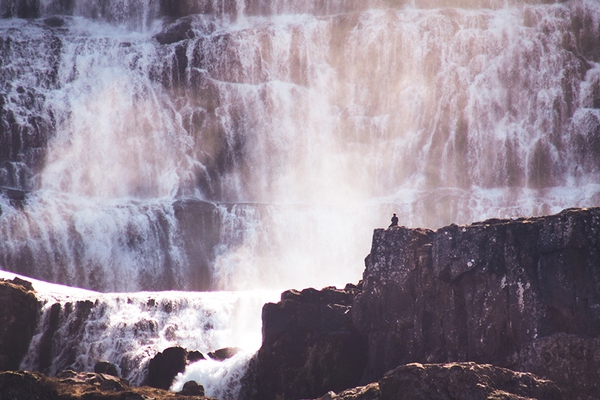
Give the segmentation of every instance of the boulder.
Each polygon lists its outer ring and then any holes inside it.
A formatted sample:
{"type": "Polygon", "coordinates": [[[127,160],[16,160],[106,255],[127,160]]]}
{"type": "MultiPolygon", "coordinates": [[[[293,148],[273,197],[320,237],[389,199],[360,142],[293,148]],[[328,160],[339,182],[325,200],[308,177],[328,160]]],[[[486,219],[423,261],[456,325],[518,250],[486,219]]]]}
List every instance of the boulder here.
{"type": "Polygon", "coordinates": [[[36,328],[41,307],[33,291],[31,283],[17,278],[11,281],[7,280],[0,280],[0,370],[18,370],[22,359],[26,353],[36,328]]]}
{"type": "Polygon", "coordinates": [[[366,360],[366,342],[364,337],[360,336],[352,326],[352,293],[332,288],[326,288],[320,291],[311,288],[300,291],[288,291],[283,293],[279,303],[268,303],[263,308],[263,343],[257,355],[256,368],[256,389],[255,398],[264,399],[282,398],[287,399],[319,397],[331,390],[337,391],[358,385],[366,360]]]}
{"type": "Polygon", "coordinates": [[[200,384],[199,384],[195,381],[189,381],[184,383],[183,387],[179,394],[189,396],[204,396],[205,392],[204,387],[200,384]]]}
{"type": "Polygon", "coordinates": [[[230,358],[234,356],[241,351],[241,349],[236,347],[226,347],[228,348],[223,348],[216,350],[213,352],[209,352],[208,355],[211,359],[219,361],[223,361],[230,358]]]}
{"type": "Polygon", "coordinates": [[[168,390],[172,384],[174,379],[177,374],[184,371],[187,363],[187,352],[184,348],[178,347],[170,347],[159,353],[155,357],[150,360],[148,367],[148,373],[146,381],[146,385],[157,388],[168,390]]]}
{"type": "Polygon", "coordinates": [[[188,351],[187,356],[187,362],[188,364],[193,363],[197,361],[203,360],[205,359],[204,355],[200,352],[196,350],[192,350],[194,351],[188,351]]]}
{"type": "Polygon", "coordinates": [[[96,363],[94,367],[94,372],[96,373],[107,374],[116,377],[120,377],[117,366],[107,361],[101,360],[96,363]]]}

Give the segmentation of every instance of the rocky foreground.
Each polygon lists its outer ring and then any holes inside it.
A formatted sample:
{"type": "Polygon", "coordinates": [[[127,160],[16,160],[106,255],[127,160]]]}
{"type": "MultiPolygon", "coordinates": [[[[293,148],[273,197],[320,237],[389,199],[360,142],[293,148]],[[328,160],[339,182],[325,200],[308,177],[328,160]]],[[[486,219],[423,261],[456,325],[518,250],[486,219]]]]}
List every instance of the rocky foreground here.
{"type": "Polygon", "coordinates": [[[554,216],[511,220],[490,220],[466,226],[451,225],[437,230],[398,228],[376,229],[361,284],[338,290],[334,288],[284,292],[279,303],[265,305],[263,309],[263,345],[256,356],[256,399],[288,398],[312,398],[379,381],[379,395],[371,388],[365,398],[353,394],[340,398],[427,399],[537,398],[600,399],[600,208],[566,210],[554,216]],[[389,382],[407,382],[414,381],[389,396],[389,382]],[[420,395],[414,391],[419,387],[424,388],[420,395]]]}
{"type": "MultiPolygon", "coordinates": [[[[281,301],[263,306],[263,343],[243,381],[242,399],[344,399],[367,400],[406,399],[595,399],[600,398],[600,208],[566,210],[554,216],[512,220],[491,220],[466,226],[451,225],[436,231],[401,227],[375,230],[362,281],[342,288],[291,290],[282,293],[281,301]]],[[[51,399],[82,398],[90,399],[185,398],[186,392],[176,394],[149,387],[131,388],[122,379],[103,373],[65,371],[51,379],[35,372],[0,372],[0,400],[27,398],[51,399]]],[[[29,283],[17,280],[0,284],[0,370],[16,370],[34,331],[39,306],[29,283]]],[[[168,388],[173,378],[196,354],[174,347],[159,354],[148,368],[153,387],[168,388]]],[[[201,399],[200,385],[188,386],[191,395],[201,399]]]]}

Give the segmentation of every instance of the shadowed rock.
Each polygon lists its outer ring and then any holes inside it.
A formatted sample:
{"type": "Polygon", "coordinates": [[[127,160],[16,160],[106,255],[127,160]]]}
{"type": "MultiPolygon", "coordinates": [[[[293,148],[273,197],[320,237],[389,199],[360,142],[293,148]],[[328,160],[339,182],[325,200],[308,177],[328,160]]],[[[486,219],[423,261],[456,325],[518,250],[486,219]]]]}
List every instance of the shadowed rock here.
{"type": "Polygon", "coordinates": [[[355,298],[353,310],[354,323],[359,332],[368,337],[368,360],[363,380],[367,382],[380,379],[386,371],[409,362],[447,362],[470,361],[493,364],[519,370],[532,371],[563,386],[600,392],[598,373],[572,373],[597,364],[593,360],[600,334],[600,247],[597,239],[600,228],[600,208],[563,211],[553,216],[513,220],[492,220],[465,226],[450,225],[436,231],[402,228],[375,231],[363,278],[363,291],[355,298]],[[559,332],[577,337],[577,345],[550,345],[548,339],[559,332]],[[543,349],[551,359],[564,359],[555,365],[545,362],[534,349],[543,349]],[[573,347],[589,349],[586,356],[577,357],[578,352],[569,350],[560,357],[562,351],[573,347]],[[571,374],[564,375],[568,364],[571,374]]]}
{"type": "Polygon", "coordinates": [[[19,371],[4,372],[0,374],[0,399],[78,400],[143,400],[147,399],[164,400],[189,400],[193,399],[198,400],[210,399],[198,393],[192,395],[177,393],[155,388],[145,387],[130,387],[126,380],[103,374],[69,371],[60,372],[58,377],[48,377],[39,373],[19,371]]]}
{"type": "Polygon", "coordinates": [[[187,351],[183,348],[179,347],[170,347],[159,353],[151,360],[148,366],[148,374],[146,382],[147,385],[153,387],[168,390],[172,384],[173,380],[177,374],[185,370],[186,364],[187,351]]]}
{"type": "Polygon", "coordinates": [[[40,306],[32,290],[33,288],[30,282],[16,278],[12,281],[4,280],[0,280],[0,370],[15,370],[19,368],[20,363],[28,348],[36,327],[40,310],[40,306]]]}
{"type": "Polygon", "coordinates": [[[300,291],[287,291],[282,294],[282,301],[276,304],[268,303],[263,308],[263,344],[257,356],[255,399],[271,399],[280,397],[285,399],[318,397],[331,390],[337,391],[357,385],[366,361],[366,344],[364,338],[359,335],[352,326],[351,303],[355,291],[345,291],[332,288],[326,288],[320,291],[311,288],[300,291]]]}
{"type": "Polygon", "coordinates": [[[213,352],[209,352],[208,355],[211,359],[219,361],[222,361],[230,358],[236,355],[242,349],[235,347],[229,347],[225,348],[219,349],[213,352]]]}
{"type": "Polygon", "coordinates": [[[99,373],[111,375],[115,377],[119,377],[119,373],[116,365],[113,364],[107,361],[99,361],[95,364],[94,369],[94,373],[99,373]]]}

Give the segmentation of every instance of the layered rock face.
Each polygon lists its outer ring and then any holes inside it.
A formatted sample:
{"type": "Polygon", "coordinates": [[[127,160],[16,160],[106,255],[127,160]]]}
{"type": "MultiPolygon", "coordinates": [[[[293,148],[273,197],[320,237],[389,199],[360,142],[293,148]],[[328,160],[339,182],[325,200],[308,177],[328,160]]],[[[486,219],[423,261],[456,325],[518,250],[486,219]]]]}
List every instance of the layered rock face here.
{"type": "Polygon", "coordinates": [[[412,362],[435,363],[457,361],[473,361],[533,372],[579,392],[591,394],[600,390],[597,374],[600,356],[597,338],[600,334],[600,249],[597,242],[600,229],[600,209],[564,210],[555,216],[514,220],[490,220],[468,226],[451,225],[435,231],[418,229],[397,228],[375,230],[371,252],[366,260],[362,291],[353,303],[353,322],[358,331],[368,337],[368,359],[363,381],[374,381],[396,366],[412,362]]]}
{"type": "Polygon", "coordinates": [[[324,380],[335,367],[322,367],[325,363],[315,363],[316,359],[333,360],[322,338],[334,337],[339,332],[352,333],[355,345],[337,339],[327,342],[336,346],[337,359],[352,359],[355,367],[363,372],[359,380],[354,369],[336,380],[350,386],[378,381],[379,385],[354,390],[345,395],[327,395],[323,398],[381,399],[394,398],[401,392],[410,398],[455,398],[437,396],[450,390],[463,394],[457,398],[566,398],[594,399],[600,391],[600,248],[598,244],[600,229],[600,208],[566,210],[554,216],[511,220],[490,220],[466,226],[449,225],[436,231],[401,227],[376,230],[361,284],[345,294],[351,298],[340,302],[325,296],[326,291],[284,292],[281,303],[264,305],[263,314],[263,345],[258,354],[258,398],[295,398],[323,396],[328,390],[340,391],[324,380]],[[409,363],[424,363],[424,367],[415,365],[384,375],[389,371],[409,363]],[[542,378],[507,372],[505,368],[515,371],[531,372],[542,378]],[[343,313],[333,313],[337,307],[343,307],[343,313]]]}

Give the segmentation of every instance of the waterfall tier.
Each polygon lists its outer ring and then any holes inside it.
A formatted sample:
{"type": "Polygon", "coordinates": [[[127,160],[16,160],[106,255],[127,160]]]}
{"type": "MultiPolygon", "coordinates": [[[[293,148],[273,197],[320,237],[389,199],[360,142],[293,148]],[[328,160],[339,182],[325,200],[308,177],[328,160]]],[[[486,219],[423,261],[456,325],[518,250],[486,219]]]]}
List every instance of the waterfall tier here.
{"type": "Polygon", "coordinates": [[[600,206],[600,4],[585,0],[546,4],[536,1],[350,1],[244,0],[127,2],[35,0],[1,1],[0,31],[0,186],[28,191],[24,202],[1,196],[0,268],[48,280],[103,291],[240,289],[338,284],[359,280],[372,229],[386,225],[395,210],[402,225],[436,227],[491,218],[549,214],[571,206],[600,206]]]}

